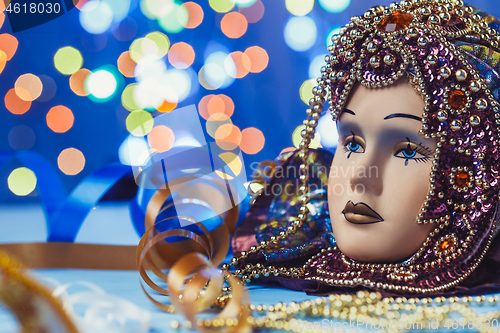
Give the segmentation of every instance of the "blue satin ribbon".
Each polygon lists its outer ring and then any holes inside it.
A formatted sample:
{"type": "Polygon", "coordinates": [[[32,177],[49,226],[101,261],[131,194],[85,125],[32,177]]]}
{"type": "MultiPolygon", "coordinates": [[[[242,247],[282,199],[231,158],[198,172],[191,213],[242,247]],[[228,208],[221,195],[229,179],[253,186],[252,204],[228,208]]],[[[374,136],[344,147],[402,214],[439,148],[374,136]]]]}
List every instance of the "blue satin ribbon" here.
{"type": "Polygon", "coordinates": [[[37,189],[46,218],[47,224],[47,230],[49,234],[52,229],[52,222],[55,218],[55,216],[62,206],[66,198],[66,194],[62,183],[51,164],[41,155],[35,152],[25,150],[12,153],[4,153],[0,152],[0,168],[6,163],[14,159],[19,161],[20,163],[34,172],[37,178],[37,189]]]}
{"type": "Polygon", "coordinates": [[[92,209],[99,201],[118,181],[131,172],[130,166],[126,166],[115,162],[96,171],[82,180],[70,194],[66,200],[63,206],[52,223],[52,227],[48,237],[48,241],[69,242],[73,242],[85,218],[92,209]]]}
{"type": "Polygon", "coordinates": [[[122,178],[126,175],[132,172],[130,167],[116,163],[103,167],[85,178],[79,184],[67,198],[61,181],[53,166],[43,156],[35,152],[29,151],[20,151],[13,153],[0,153],[0,168],[6,163],[16,158],[20,163],[34,172],[37,178],[37,189],[44,212],[46,216],[47,225],[48,241],[61,242],[73,242],[85,218],[88,214],[104,195],[122,178]]]}

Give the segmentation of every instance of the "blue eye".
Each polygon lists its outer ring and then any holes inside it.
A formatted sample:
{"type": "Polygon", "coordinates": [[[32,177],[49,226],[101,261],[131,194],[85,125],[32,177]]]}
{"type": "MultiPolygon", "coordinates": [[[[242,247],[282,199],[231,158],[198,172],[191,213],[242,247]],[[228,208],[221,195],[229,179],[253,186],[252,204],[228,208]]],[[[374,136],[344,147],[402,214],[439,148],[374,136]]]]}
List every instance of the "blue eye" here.
{"type": "Polygon", "coordinates": [[[352,152],[356,152],[360,147],[360,145],[358,143],[354,142],[351,141],[347,146],[350,151],[352,152]]]}
{"type": "Polygon", "coordinates": [[[393,153],[395,157],[405,159],[405,166],[408,165],[408,161],[412,160],[416,162],[425,162],[431,159],[432,153],[429,148],[426,147],[421,144],[416,144],[412,142],[407,138],[407,141],[402,141],[395,145],[394,149],[394,153],[393,153]]]}
{"type": "Polygon", "coordinates": [[[402,152],[405,158],[412,158],[416,155],[416,151],[414,150],[402,150],[402,152]]]}
{"type": "Polygon", "coordinates": [[[349,158],[353,153],[357,154],[360,153],[364,153],[365,149],[364,139],[358,136],[357,136],[352,132],[351,131],[352,135],[345,137],[342,144],[344,152],[348,153],[347,158],[349,158]]]}

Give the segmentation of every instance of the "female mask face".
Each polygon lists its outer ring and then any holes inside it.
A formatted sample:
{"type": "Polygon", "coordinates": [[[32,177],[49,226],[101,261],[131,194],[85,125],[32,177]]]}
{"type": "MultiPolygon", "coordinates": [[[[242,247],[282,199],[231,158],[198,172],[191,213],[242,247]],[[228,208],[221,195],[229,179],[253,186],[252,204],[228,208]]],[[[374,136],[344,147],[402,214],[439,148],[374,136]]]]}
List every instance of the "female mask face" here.
{"type": "Polygon", "coordinates": [[[328,200],[333,232],[339,248],[347,257],[363,262],[392,262],[404,260],[416,252],[436,225],[430,224],[416,224],[416,218],[429,190],[430,173],[436,144],[436,139],[423,139],[417,134],[421,127],[421,118],[425,103],[409,83],[399,82],[387,87],[376,89],[369,89],[360,85],[351,94],[345,110],[338,119],[339,143],[331,168],[328,185],[328,200]]]}

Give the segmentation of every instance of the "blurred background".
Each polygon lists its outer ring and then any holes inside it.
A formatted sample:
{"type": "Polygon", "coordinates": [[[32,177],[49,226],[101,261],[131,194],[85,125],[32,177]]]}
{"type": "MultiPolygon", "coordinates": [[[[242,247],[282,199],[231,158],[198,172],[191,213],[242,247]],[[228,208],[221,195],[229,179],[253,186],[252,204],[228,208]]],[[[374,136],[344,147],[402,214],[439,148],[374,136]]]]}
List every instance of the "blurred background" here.
{"type": "MultiPolygon", "coordinates": [[[[294,150],[299,144],[301,127],[314,82],[319,73],[332,35],[353,16],[362,14],[373,5],[388,5],[390,1],[378,0],[208,0],[183,2],[175,0],[82,0],[73,5],[70,1],[22,1],[11,2],[0,16],[0,200],[0,204],[39,202],[37,185],[43,177],[59,177],[66,193],[71,192],[84,178],[112,162],[141,167],[152,154],[168,151],[176,146],[204,144],[189,132],[176,130],[176,125],[166,126],[155,122],[155,118],[191,105],[196,107],[206,142],[215,142],[229,153],[241,150],[240,158],[236,152],[231,167],[236,175],[244,166],[249,177],[258,161],[275,158],[281,151],[294,150]],[[51,171],[38,173],[25,166],[26,152],[41,159],[51,171]],[[38,4],[33,14],[32,3],[38,4]],[[47,17],[54,18],[43,24],[47,17]]],[[[335,125],[326,114],[320,121],[314,145],[334,150],[337,140],[335,125]]],[[[499,17],[500,8],[494,1],[478,0],[469,2],[499,17]]]]}

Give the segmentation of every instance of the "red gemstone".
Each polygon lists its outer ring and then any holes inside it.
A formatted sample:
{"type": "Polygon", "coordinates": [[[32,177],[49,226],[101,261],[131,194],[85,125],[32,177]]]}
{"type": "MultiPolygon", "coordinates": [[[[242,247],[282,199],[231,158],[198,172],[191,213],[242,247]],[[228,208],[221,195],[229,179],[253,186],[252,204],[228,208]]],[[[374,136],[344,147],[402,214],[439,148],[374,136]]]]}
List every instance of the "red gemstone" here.
{"type": "Polygon", "coordinates": [[[464,92],[460,90],[455,90],[449,95],[448,100],[448,102],[453,108],[458,109],[465,107],[467,98],[464,92]]]}
{"type": "Polygon", "coordinates": [[[457,185],[462,187],[464,186],[468,186],[469,184],[469,176],[467,172],[463,171],[461,172],[459,172],[456,176],[456,181],[457,185]]]}
{"type": "Polygon", "coordinates": [[[398,11],[388,16],[380,23],[378,27],[381,31],[389,33],[403,29],[407,27],[413,20],[413,15],[398,11]]]}
{"type": "Polygon", "coordinates": [[[442,242],[440,248],[441,251],[444,251],[449,249],[451,245],[449,241],[447,240],[446,240],[442,242]]]}

